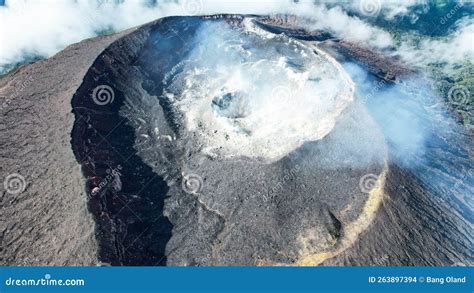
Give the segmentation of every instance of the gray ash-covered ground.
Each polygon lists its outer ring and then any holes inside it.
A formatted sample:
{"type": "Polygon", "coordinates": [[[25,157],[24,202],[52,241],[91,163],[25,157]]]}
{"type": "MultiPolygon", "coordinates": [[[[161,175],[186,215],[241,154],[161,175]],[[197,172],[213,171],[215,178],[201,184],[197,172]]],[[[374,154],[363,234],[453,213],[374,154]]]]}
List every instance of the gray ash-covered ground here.
{"type": "Polygon", "coordinates": [[[422,125],[425,136],[423,151],[404,160],[404,146],[376,107],[369,106],[381,102],[357,99],[362,90],[357,91],[354,100],[341,111],[333,128],[319,140],[304,142],[284,156],[265,158],[242,156],[227,156],[225,151],[208,151],[200,132],[187,129],[186,114],[180,111],[179,104],[164,95],[169,86],[164,80],[172,79],[180,83],[180,65],[200,43],[196,36],[201,27],[213,23],[219,23],[247,38],[244,22],[249,21],[269,34],[285,33],[281,40],[296,40],[309,48],[322,48],[343,64],[352,63],[365,70],[371,81],[381,85],[378,91],[407,85],[406,80],[418,78],[415,71],[350,42],[335,39],[325,32],[309,32],[299,28],[294,18],[276,17],[217,16],[213,17],[175,17],[165,18],[119,35],[89,40],[68,48],[51,59],[26,66],[1,80],[2,94],[12,97],[14,89],[8,86],[34,75],[27,89],[2,110],[2,176],[15,171],[24,173],[27,185],[23,194],[13,195],[2,189],[3,223],[2,264],[26,264],[201,265],[472,265],[473,228],[472,223],[473,163],[472,136],[450,120],[427,119],[422,125]],[[98,87],[104,90],[102,100],[93,99],[98,87]],[[45,124],[32,122],[30,117],[40,117],[45,124]]]}

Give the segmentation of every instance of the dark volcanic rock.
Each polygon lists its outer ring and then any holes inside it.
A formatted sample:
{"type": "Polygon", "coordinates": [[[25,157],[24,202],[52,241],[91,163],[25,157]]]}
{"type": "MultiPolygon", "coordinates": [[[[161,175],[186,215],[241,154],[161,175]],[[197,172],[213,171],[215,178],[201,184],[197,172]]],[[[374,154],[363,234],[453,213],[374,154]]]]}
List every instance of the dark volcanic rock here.
{"type": "MultiPolygon", "coordinates": [[[[88,180],[89,205],[98,225],[99,256],[102,261],[114,264],[153,264],[186,265],[284,263],[289,264],[297,262],[300,257],[346,245],[343,241],[346,226],[355,221],[362,212],[367,196],[359,190],[359,179],[366,173],[380,173],[383,166],[384,144],[380,134],[375,137],[363,129],[372,129],[376,127],[370,119],[356,116],[367,115],[355,106],[348,110],[342,121],[344,131],[350,129],[379,145],[381,157],[367,167],[356,170],[337,166],[324,158],[339,138],[337,130],[323,142],[307,144],[287,157],[271,164],[264,163],[247,158],[229,159],[215,159],[200,152],[192,133],[185,132],[172,116],[174,110],[160,97],[165,76],[192,48],[194,32],[204,22],[196,18],[166,18],[123,38],[104,51],[96,60],[73,99],[73,107],[76,117],[72,142],[78,159],[88,180]],[[98,106],[91,98],[95,87],[109,85],[114,93],[113,103],[98,106]],[[92,191],[105,181],[110,181],[107,170],[112,170],[121,165],[119,174],[123,190],[115,190],[109,185],[98,193],[92,191]],[[182,188],[183,180],[190,174],[202,178],[202,189],[195,193],[188,193],[182,188]],[[154,180],[154,185],[146,185],[150,180],[154,180]],[[174,31],[186,32],[178,35],[174,31]]],[[[221,21],[213,18],[205,21],[221,21]]]]}
{"type": "Polygon", "coordinates": [[[392,82],[396,80],[397,77],[407,76],[414,73],[414,71],[407,68],[392,58],[378,54],[371,50],[363,47],[359,44],[356,44],[348,41],[340,40],[326,40],[322,46],[324,48],[331,48],[348,60],[353,61],[366,67],[369,72],[377,77],[386,81],[392,82]]]}
{"type": "Polygon", "coordinates": [[[293,38],[301,40],[310,41],[324,41],[329,39],[333,39],[333,36],[327,32],[321,31],[309,31],[303,28],[298,27],[296,17],[288,18],[269,17],[257,20],[256,23],[262,28],[272,33],[279,34],[285,34],[293,38]]]}
{"type": "Polygon", "coordinates": [[[84,188],[84,178],[73,154],[70,143],[70,133],[75,119],[71,112],[71,99],[96,57],[110,44],[129,31],[112,36],[95,38],[70,46],[50,59],[24,66],[0,80],[0,146],[1,207],[1,230],[2,246],[0,257],[2,265],[91,265],[97,263],[97,243],[95,237],[95,225],[90,213],[87,209],[87,197],[84,188]],[[5,191],[4,181],[10,174],[18,174],[24,177],[25,189],[20,193],[5,191]]]}

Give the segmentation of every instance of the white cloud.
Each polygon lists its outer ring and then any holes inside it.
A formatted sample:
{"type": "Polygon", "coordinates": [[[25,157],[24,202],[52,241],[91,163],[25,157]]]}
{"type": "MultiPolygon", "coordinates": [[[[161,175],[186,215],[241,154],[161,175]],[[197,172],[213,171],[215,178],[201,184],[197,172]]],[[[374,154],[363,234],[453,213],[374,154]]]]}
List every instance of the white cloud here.
{"type": "Polygon", "coordinates": [[[470,60],[474,60],[474,21],[471,19],[465,18],[459,21],[453,34],[446,38],[439,39],[435,38],[427,38],[421,41],[419,46],[415,47],[409,42],[402,42],[395,54],[401,56],[405,61],[413,66],[423,67],[431,63],[445,63],[448,65],[448,69],[456,64],[461,64],[466,61],[470,60]]]}
{"type": "Polygon", "coordinates": [[[0,70],[2,65],[13,63],[29,55],[50,56],[68,45],[96,35],[98,31],[111,27],[115,30],[120,30],[149,21],[165,15],[158,7],[152,8],[146,6],[146,1],[139,0],[133,1],[128,0],[118,4],[109,1],[100,6],[98,1],[78,0],[79,1],[69,0],[60,1],[50,0],[6,0],[6,6],[0,8],[0,41],[1,45],[0,60],[0,70]]]}
{"type": "Polygon", "coordinates": [[[377,48],[382,49],[392,46],[394,43],[389,33],[388,33],[383,30],[370,25],[359,18],[354,16],[350,16],[339,6],[328,8],[319,4],[318,6],[313,6],[308,9],[305,7],[299,7],[291,10],[296,14],[304,16],[310,19],[306,26],[307,28],[315,30],[324,30],[329,31],[339,38],[356,42],[364,43],[366,45],[377,48]]]}
{"type": "Polygon", "coordinates": [[[381,14],[385,18],[389,20],[393,19],[398,16],[411,16],[415,14],[412,9],[416,6],[423,6],[427,8],[428,0],[365,0],[356,0],[354,1],[349,1],[349,4],[345,5],[345,7],[353,11],[358,12],[362,14],[369,14],[372,12],[378,12],[376,14],[381,14]]]}
{"type": "MultiPolygon", "coordinates": [[[[4,71],[6,65],[20,62],[29,56],[49,57],[68,45],[96,35],[100,31],[110,29],[117,31],[145,23],[164,16],[226,13],[259,14],[289,13],[298,15],[310,20],[306,25],[311,29],[321,29],[329,31],[339,38],[358,42],[364,45],[382,50],[393,46],[395,42],[389,33],[378,27],[371,25],[359,17],[349,15],[346,10],[360,9],[361,5],[376,4],[380,14],[389,19],[399,15],[408,15],[414,11],[410,10],[417,5],[426,3],[427,0],[386,1],[378,0],[364,0],[345,2],[339,6],[329,5],[315,5],[314,1],[270,0],[254,1],[250,0],[230,1],[208,0],[163,0],[152,6],[149,0],[6,0],[6,6],[0,8],[0,72],[4,71]]],[[[463,24],[459,25],[460,29],[447,40],[425,40],[418,49],[403,43],[397,53],[410,62],[425,64],[435,58],[452,62],[472,57],[472,40],[473,26],[467,19],[463,24]]],[[[327,3],[331,1],[320,1],[327,3]]]]}

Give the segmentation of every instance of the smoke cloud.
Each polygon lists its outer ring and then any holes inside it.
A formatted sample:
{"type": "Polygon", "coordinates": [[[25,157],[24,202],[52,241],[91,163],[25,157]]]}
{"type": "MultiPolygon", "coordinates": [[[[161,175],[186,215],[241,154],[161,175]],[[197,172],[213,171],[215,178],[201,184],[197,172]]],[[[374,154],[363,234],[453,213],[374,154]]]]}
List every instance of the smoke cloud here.
{"type": "MultiPolygon", "coordinates": [[[[16,65],[35,57],[45,58],[54,54],[70,44],[101,34],[119,31],[163,17],[174,15],[199,15],[229,13],[267,15],[276,14],[292,14],[302,17],[304,27],[310,30],[324,30],[341,39],[352,41],[379,51],[380,53],[397,57],[412,67],[424,68],[432,64],[443,64],[447,70],[474,59],[474,23],[472,15],[465,16],[461,12],[463,6],[472,5],[465,1],[435,20],[441,25],[449,25],[447,35],[434,37],[410,31],[394,31],[380,25],[380,20],[391,22],[401,18],[408,18],[410,23],[416,23],[420,16],[430,12],[430,2],[426,0],[387,1],[377,0],[342,1],[243,0],[237,1],[199,0],[154,1],[150,0],[8,0],[0,8],[0,74],[5,73],[16,65]],[[446,19],[455,20],[448,24],[446,19]]],[[[412,158],[423,157],[432,135],[453,127],[451,121],[444,115],[437,97],[431,86],[423,80],[412,77],[395,85],[374,85],[374,80],[361,68],[353,64],[343,64],[357,86],[355,107],[366,107],[384,135],[395,160],[411,167],[412,158]],[[358,103],[366,97],[370,97],[363,106],[358,103]]],[[[379,135],[369,128],[364,132],[348,128],[342,130],[337,142],[324,150],[328,158],[327,167],[368,165],[383,159],[383,147],[372,142],[379,135]]],[[[373,123],[368,121],[364,125],[373,123]]]]}
{"type": "Polygon", "coordinates": [[[449,37],[439,40],[426,39],[416,46],[403,41],[397,43],[391,34],[382,28],[372,25],[367,21],[379,16],[390,21],[396,17],[408,16],[416,20],[416,16],[429,10],[428,0],[386,1],[369,0],[349,1],[303,1],[281,0],[249,1],[187,0],[170,1],[142,0],[48,0],[7,0],[0,8],[0,74],[9,70],[17,64],[33,59],[49,57],[69,45],[90,37],[121,30],[142,24],[161,17],[176,15],[198,15],[224,13],[257,14],[294,14],[309,19],[307,26],[311,29],[323,29],[331,32],[338,37],[360,43],[381,50],[397,48],[396,53],[409,63],[429,63],[438,60],[449,64],[473,57],[474,53],[472,42],[474,26],[471,19],[467,18],[457,23],[456,31],[449,37]]]}

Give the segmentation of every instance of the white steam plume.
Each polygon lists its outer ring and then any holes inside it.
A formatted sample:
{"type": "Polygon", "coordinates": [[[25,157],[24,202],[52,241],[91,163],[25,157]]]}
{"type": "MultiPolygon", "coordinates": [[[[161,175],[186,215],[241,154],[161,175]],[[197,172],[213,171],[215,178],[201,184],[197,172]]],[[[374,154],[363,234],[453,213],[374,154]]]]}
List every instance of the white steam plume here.
{"type": "MultiPolygon", "coordinates": [[[[396,43],[390,34],[381,28],[369,24],[364,19],[380,16],[390,20],[398,16],[413,15],[415,6],[429,8],[427,0],[388,1],[376,0],[334,1],[318,1],[264,0],[260,1],[246,0],[221,1],[217,0],[166,0],[162,1],[142,0],[6,0],[5,6],[0,6],[0,74],[11,68],[14,64],[23,62],[33,57],[49,57],[71,44],[104,32],[118,31],[145,23],[161,17],[173,15],[198,15],[224,13],[257,14],[265,14],[286,13],[299,15],[309,19],[308,27],[314,29],[323,29],[331,32],[337,37],[357,42],[381,50],[392,47],[396,43]],[[354,11],[358,16],[347,14],[354,11]]],[[[406,62],[426,64],[437,61],[448,63],[458,63],[473,56],[473,25],[471,19],[467,19],[458,24],[458,29],[450,37],[439,40],[426,39],[417,48],[402,41],[397,52],[406,62]]]]}

